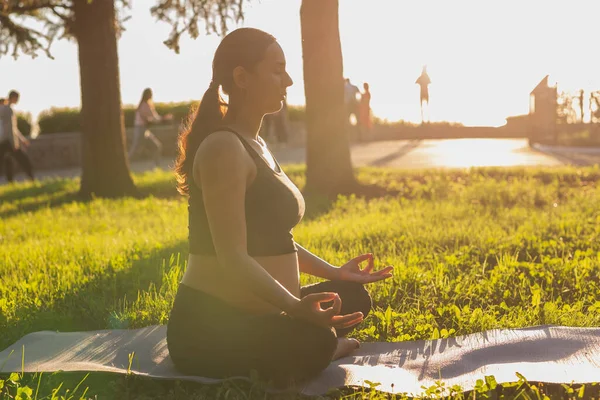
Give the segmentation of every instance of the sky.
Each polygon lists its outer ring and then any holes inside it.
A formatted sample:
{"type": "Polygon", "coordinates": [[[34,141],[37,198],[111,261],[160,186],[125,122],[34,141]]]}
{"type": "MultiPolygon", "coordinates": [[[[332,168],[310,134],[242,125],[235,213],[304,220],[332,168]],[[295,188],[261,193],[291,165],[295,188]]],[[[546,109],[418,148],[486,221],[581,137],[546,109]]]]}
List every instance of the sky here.
{"type": "MultiPolygon", "coordinates": [[[[572,0],[568,2],[547,0],[339,0],[340,32],[344,62],[344,75],[360,88],[365,81],[371,85],[373,113],[379,118],[420,122],[419,89],[415,82],[425,64],[431,79],[429,120],[459,122],[469,125],[500,126],[507,116],[528,113],[529,93],[546,74],[562,90],[573,92],[579,89],[600,90],[599,30],[594,20],[600,13],[600,0],[572,0]]],[[[137,104],[144,88],[152,87],[155,102],[199,100],[210,82],[212,58],[220,40],[218,35],[202,36],[195,40],[183,36],[180,55],[162,45],[171,30],[169,26],[152,18],[148,10],[155,0],[132,0],[133,8],[127,12],[131,17],[119,42],[119,55],[122,98],[124,104],[137,104]]],[[[79,107],[80,93],[76,43],[62,40],[52,46],[54,61],[42,55],[34,59],[22,56],[15,60],[8,56],[0,56],[0,95],[16,88],[21,94],[21,101],[16,109],[34,113],[53,107],[79,107]]],[[[295,83],[288,91],[288,104],[304,104],[300,20],[300,0],[252,0],[246,3],[246,18],[240,25],[262,29],[276,36],[286,55],[289,72],[295,83]]]]}

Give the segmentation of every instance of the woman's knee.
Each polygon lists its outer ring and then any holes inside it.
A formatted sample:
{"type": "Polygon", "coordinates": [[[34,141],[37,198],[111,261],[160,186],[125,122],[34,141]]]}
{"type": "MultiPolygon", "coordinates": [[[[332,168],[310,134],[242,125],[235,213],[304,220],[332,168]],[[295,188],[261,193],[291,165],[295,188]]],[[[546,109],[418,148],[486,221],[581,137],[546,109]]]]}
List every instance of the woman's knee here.
{"type": "Polygon", "coordinates": [[[342,303],[342,307],[345,313],[350,313],[358,311],[362,312],[365,318],[370,313],[372,306],[372,298],[364,285],[360,283],[345,281],[338,281],[336,284],[342,303]],[[345,303],[347,307],[343,307],[345,303]]]}
{"type": "Polygon", "coordinates": [[[359,284],[359,288],[356,289],[357,296],[360,307],[359,311],[361,311],[365,318],[369,314],[372,308],[372,299],[369,292],[363,284],[359,284]]]}
{"type": "Polygon", "coordinates": [[[300,371],[296,371],[297,378],[301,379],[310,378],[316,376],[322,371],[328,367],[332,359],[337,347],[337,337],[334,329],[325,327],[313,326],[312,329],[308,329],[304,334],[308,335],[304,338],[306,347],[297,355],[299,359],[302,359],[300,371]]]}
{"type": "Polygon", "coordinates": [[[330,327],[318,327],[315,331],[315,335],[317,336],[317,340],[323,352],[327,354],[332,357],[337,347],[337,337],[334,329],[330,327]]]}

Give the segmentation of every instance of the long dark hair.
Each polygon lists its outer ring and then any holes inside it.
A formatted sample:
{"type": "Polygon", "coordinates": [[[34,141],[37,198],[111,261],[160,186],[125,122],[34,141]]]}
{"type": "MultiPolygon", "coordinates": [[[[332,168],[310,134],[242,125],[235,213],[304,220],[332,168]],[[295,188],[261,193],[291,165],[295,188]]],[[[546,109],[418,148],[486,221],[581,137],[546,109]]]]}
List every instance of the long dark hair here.
{"type": "Polygon", "coordinates": [[[144,89],[142,96],[137,108],[139,109],[142,104],[152,99],[152,90],[149,88],[145,88],[147,89],[144,89]]]}
{"type": "Polygon", "coordinates": [[[236,89],[233,79],[233,72],[236,67],[241,66],[248,70],[252,70],[264,57],[268,47],[277,41],[273,36],[263,31],[252,28],[241,28],[233,31],[223,38],[215,53],[212,67],[213,73],[211,83],[203,96],[199,107],[192,111],[188,117],[186,125],[179,135],[178,142],[179,151],[175,167],[175,171],[178,184],[178,191],[182,194],[188,194],[190,185],[189,180],[194,156],[202,140],[221,125],[225,116],[234,112],[222,98],[219,89],[221,88],[224,93],[231,96],[236,89]]]}

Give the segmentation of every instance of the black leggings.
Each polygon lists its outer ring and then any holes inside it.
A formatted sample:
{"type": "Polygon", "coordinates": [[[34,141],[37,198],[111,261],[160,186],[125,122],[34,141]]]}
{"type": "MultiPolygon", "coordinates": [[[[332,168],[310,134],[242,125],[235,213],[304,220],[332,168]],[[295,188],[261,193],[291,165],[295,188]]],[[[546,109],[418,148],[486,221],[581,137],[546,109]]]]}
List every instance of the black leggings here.
{"type": "Polygon", "coordinates": [[[0,173],[4,166],[7,182],[13,182],[14,176],[14,169],[12,161],[10,158],[12,156],[21,166],[29,178],[33,180],[33,174],[32,165],[28,155],[21,149],[14,149],[11,143],[7,139],[0,144],[0,173]]]}
{"type": "MultiPolygon", "coordinates": [[[[284,314],[252,315],[205,293],[180,284],[167,327],[167,342],[171,358],[178,370],[186,374],[215,378],[224,378],[234,376],[248,376],[251,370],[256,371],[261,379],[274,381],[278,385],[302,381],[317,375],[329,365],[337,345],[337,338],[345,335],[355,327],[338,329],[322,327],[292,318],[284,314]]],[[[342,315],[360,311],[366,317],[371,308],[371,297],[361,284],[342,281],[329,281],[301,287],[301,297],[318,292],[337,292],[342,300],[342,315]]],[[[321,305],[325,309],[333,303],[329,302],[321,305]]]]}

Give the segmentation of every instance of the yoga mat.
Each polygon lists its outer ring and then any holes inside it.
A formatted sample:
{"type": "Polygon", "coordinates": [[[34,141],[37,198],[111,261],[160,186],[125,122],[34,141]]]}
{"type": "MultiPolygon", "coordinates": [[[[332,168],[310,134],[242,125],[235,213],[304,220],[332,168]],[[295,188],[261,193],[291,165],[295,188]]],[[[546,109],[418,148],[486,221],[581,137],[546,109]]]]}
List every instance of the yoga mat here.
{"type": "MultiPolygon", "coordinates": [[[[600,328],[578,328],[555,326],[540,326],[520,329],[500,329],[451,338],[426,341],[362,343],[361,347],[351,355],[333,362],[316,378],[299,386],[298,390],[307,395],[320,395],[335,387],[352,386],[367,386],[366,380],[379,383],[378,390],[396,393],[422,394],[426,388],[441,380],[448,387],[459,385],[466,390],[473,389],[477,380],[492,374],[498,383],[518,381],[517,372],[529,380],[551,383],[581,383],[600,382],[600,328]]],[[[223,380],[183,375],[176,371],[168,355],[165,326],[150,326],[145,328],[130,330],[107,330],[80,332],[57,332],[45,331],[28,334],[0,353],[0,372],[21,372],[22,353],[24,348],[24,372],[79,371],[95,371],[134,374],[154,378],[187,380],[210,384],[223,380]]]]}

